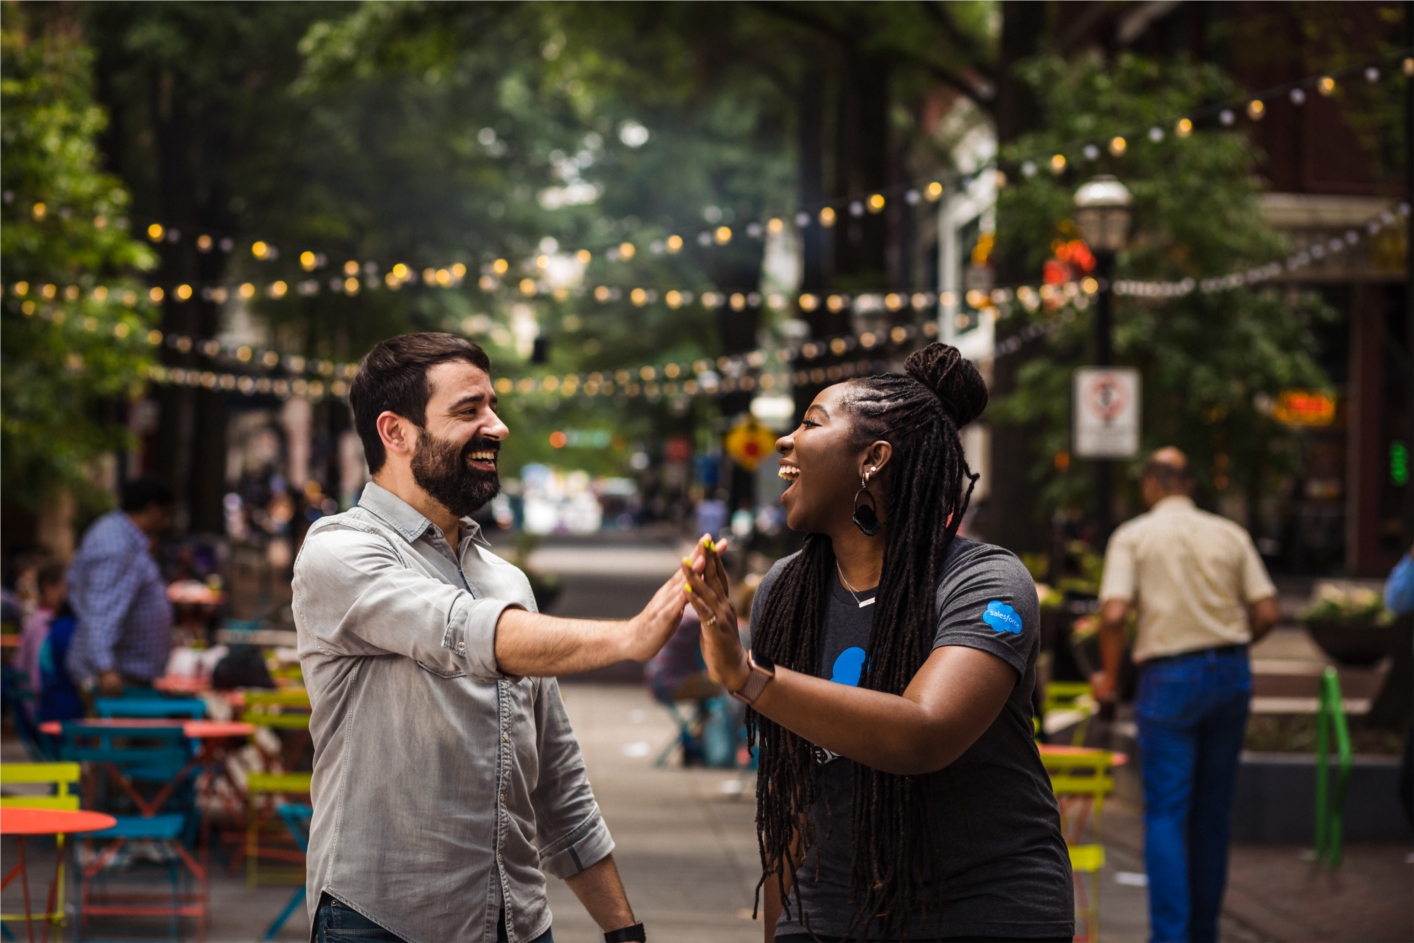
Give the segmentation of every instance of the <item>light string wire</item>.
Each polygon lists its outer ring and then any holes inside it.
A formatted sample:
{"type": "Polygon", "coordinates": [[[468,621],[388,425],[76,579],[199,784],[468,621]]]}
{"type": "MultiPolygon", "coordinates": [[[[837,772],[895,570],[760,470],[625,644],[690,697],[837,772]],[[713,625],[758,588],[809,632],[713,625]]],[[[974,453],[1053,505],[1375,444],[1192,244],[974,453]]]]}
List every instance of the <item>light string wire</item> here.
{"type": "MultiPolygon", "coordinates": [[[[783,311],[794,305],[807,312],[823,307],[835,314],[848,309],[858,317],[900,312],[906,308],[921,312],[940,304],[946,317],[962,301],[983,316],[1015,299],[1031,312],[1058,290],[1094,294],[1100,283],[1091,277],[1060,286],[1026,285],[960,292],[817,293],[701,292],[670,290],[660,296],[655,289],[635,288],[628,293],[629,302],[640,307],[662,300],[669,308],[680,309],[696,302],[708,311],[724,307],[739,311],[765,303],[774,310],[783,311]]],[[[1215,277],[1190,278],[1174,281],[1116,279],[1113,287],[1116,295],[1159,301],[1186,296],[1195,291],[1206,293],[1224,291],[1269,281],[1344,253],[1410,215],[1410,204],[1401,201],[1364,223],[1288,255],[1285,259],[1215,277]]],[[[152,329],[142,338],[153,347],[165,346],[182,354],[197,353],[208,358],[232,357],[240,363],[295,374],[311,374],[317,382],[328,383],[334,395],[344,395],[344,382],[356,375],[358,363],[316,358],[235,342],[195,338],[179,332],[152,329]]],[[[55,303],[61,295],[71,302],[79,297],[77,286],[33,285],[20,280],[3,287],[22,314],[64,324],[68,314],[55,303]]],[[[578,296],[590,295],[603,306],[623,298],[622,291],[600,285],[591,290],[581,287],[578,296]]],[[[74,318],[73,322],[92,334],[101,328],[96,317],[74,318]]],[[[134,336],[130,325],[120,320],[110,328],[119,340],[134,336]]]]}

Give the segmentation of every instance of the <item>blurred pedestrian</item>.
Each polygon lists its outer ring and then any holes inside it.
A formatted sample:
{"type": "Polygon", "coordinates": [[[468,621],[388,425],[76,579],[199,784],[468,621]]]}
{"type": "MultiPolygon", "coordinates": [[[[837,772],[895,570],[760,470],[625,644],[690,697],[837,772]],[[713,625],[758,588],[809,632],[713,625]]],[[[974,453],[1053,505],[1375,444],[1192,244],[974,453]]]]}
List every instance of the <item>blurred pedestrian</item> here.
{"type": "Polygon", "coordinates": [[[498,456],[509,431],[498,416],[489,359],[479,346],[455,334],[417,333],[386,339],[365,356],[349,395],[372,478],[354,509],[313,522],[294,567],[293,606],[299,653],[311,703],[310,729],[315,749],[307,881],[309,915],[316,939],[377,941],[498,939],[551,943],[545,873],[563,878],[611,941],[645,940],[644,928],[636,923],[612,856],[613,842],[594,799],[554,676],[605,667],[624,659],[646,660],[660,648],[681,622],[683,577],[673,574],[639,615],[627,622],[571,620],[539,615],[525,573],[492,553],[472,515],[499,493],[498,456]]]}
{"type": "Polygon", "coordinates": [[[19,647],[16,656],[18,666],[24,671],[30,682],[30,690],[37,696],[41,688],[40,657],[42,647],[48,637],[51,623],[63,604],[67,593],[64,563],[53,562],[46,564],[39,569],[36,576],[36,588],[37,598],[34,611],[25,619],[19,647]]]}
{"type": "MultiPolygon", "coordinates": [[[[1400,558],[1388,577],[1384,593],[1385,606],[1396,616],[1404,616],[1414,612],[1414,546],[1400,558]]],[[[1400,801],[1410,822],[1414,825],[1414,725],[1412,723],[1407,735],[1398,778],[1398,788],[1400,801]]]]}
{"type": "Polygon", "coordinates": [[[109,697],[121,696],[125,686],[147,687],[164,672],[171,649],[172,610],[163,576],[152,554],[158,540],[169,529],[174,496],[163,484],[140,477],[123,485],[120,508],[100,517],[87,531],[68,571],[69,597],[79,622],[66,662],[70,676],[84,688],[96,683],[98,694],[109,697]]]}
{"type": "Polygon", "coordinates": [[[1247,531],[1230,520],[1197,509],[1191,497],[1192,481],[1184,453],[1170,446],[1154,453],[1144,467],[1142,490],[1149,511],[1120,526],[1109,540],[1102,579],[1100,644],[1104,669],[1092,678],[1095,696],[1103,702],[1114,699],[1129,612],[1136,609],[1138,619],[1132,657],[1139,667],[1136,716],[1145,802],[1145,847],[1152,942],[1214,943],[1226,879],[1233,799],[1252,692],[1248,646],[1274,627],[1280,615],[1274,587],[1247,531]]]}
{"type": "Polygon", "coordinates": [[[744,651],[719,545],[704,537],[684,569],[703,628],[703,654],[712,676],[746,704],[759,738],[758,839],[762,859],[766,940],[1071,940],[1075,929],[1072,875],[1055,796],[1034,742],[1031,702],[1039,650],[1039,609],[1033,584],[1022,562],[1005,550],[956,536],[976,478],[968,470],[958,431],[985,408],[987,391],[979,372],[953,348],[933,343],[908,357],[905,375],[872,376],[829,386],[808,407],[800,427],[777,441],[788,526],[807,535],[804,549],[777,563],[761,582],[753,602],[751,650],[744,651]]]}
{"type": "Polygon", "coordinates": [[[705,497],[699,501],[695,510],[696,524],[696,532],[711,534],[714,538],[724,536],[728,520],[727,492],[719,489],[711,498],[705,497]]]}

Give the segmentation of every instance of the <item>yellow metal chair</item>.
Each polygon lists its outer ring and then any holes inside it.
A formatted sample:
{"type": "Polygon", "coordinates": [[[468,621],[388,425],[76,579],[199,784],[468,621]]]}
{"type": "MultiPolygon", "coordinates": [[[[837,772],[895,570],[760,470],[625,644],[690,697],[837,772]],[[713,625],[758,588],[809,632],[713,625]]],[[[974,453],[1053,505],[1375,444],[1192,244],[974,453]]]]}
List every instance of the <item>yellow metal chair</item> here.
{"type": "MultiPolygon", "coordinates": [[[[81,773],[80,764],[71,762],[52,763],[7,763],[0,767],[0,786],[23,785],[43,785],[52,787],[51,794],[17,795],[0,795],[0,807],[34,808],[67,811],[79,811],[80,801],[77,789],[81,773]]],[[[58,862],[56,878],[55,910],[34,916],[61,929],[65,921],[64,835],[56,835],[58,862]]],[[[25,915],[0,914],[0,926],[7,922],[27,920],[25,915]]]]}
{"type": "Polygon", "coordinates": [[[1075,731],[1071,739],[1071,746],[1083,746],[1091,719],[1098,713],[1099,706],[1093,696],[1091,685],[1087,682],[1051,681],[1044,685],[1043,694],[1042,714],[1046,733],[1053,733],[1075,724],[1075,731]]]}
{"type": "Polygon", "coordinates": [[[239,720],[277,733],[283,743],[280,752],[273,752],[257,745],[267,773],[286,772],[297,763],[299,755],[310,742],[308,731],[310,704],[307,690],[302,687],[265,691],[250,690],[244,693],[244,710],[239,720]]]}
{"type": "Polygon", "coordinates": [[[311,787],[312,773],[251,773],[247,782],[248,798],[246,856],[248,887],[263,883],[291,884],[304,882],[305,854],[295,844],[278,812],[283,797],[299,797],[299,801],[307,801],[311,787]],[[270,861],[285,862],[292,866],[280,867],[261,866],[270,861]],[[267,840],[262,846],[262,836],[267,840]]]}
{"type": "Polygon", "coordinates": [[[1076,942],[1096,943],[1099,934],[1100,872],[1105,862],[1101,823],[1104,800],[1114,789],[1112,770],[1117,756],[1109,751],[1072,747],[1042,748],[1041,759],[1050,776],[1061,814],[1061,823],[1074,875],[1077,916],[1076,942]]]}

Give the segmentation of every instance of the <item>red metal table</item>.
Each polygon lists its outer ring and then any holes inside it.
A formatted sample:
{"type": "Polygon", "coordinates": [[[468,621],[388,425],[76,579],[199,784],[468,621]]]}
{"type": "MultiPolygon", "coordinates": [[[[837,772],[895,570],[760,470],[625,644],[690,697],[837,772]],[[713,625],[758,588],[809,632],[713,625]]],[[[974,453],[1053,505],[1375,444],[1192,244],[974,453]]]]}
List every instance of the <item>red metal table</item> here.
{"type": "MultiPolygon", "coordinates": [[[[16,876],[20,876],[25,902],[25,916],[29,941],[34,940],[25,855],[25,839],[31,836],[87,833],[113,827],[117,820],[112,816],[95,812],[8,807],[0,809],[0,835],[15,835],[18,841],[17,861],[0,882],[0,890],[10,885],[16,876]]],[[[48,917],[56,896],[60,858],[56,858],[55,878],[51,882],[46,904],[43,940],[47,941],[49,925],[48,917]]]]}

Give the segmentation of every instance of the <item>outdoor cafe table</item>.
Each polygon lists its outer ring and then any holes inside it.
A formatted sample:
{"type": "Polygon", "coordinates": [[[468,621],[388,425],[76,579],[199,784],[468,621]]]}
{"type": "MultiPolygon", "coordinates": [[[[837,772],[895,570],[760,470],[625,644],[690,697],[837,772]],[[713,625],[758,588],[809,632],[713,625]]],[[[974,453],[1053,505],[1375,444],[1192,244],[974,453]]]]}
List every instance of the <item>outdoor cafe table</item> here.
{"type": "MultiPolygon", "coordinates": [[[[225,778],[234,792],[237,801],[229,804],[228,808],[238,807],[238,812],[243,812],[245,797],[238,782],[231,776],[227,763],[229,758],[231,741],[250,737],[257,728],[252,724],[236,721],[104,718],[68,722],[71,729],[97,731],[107,728],[168,728],[180,726],[186,738],[201,742],[201,749],[174,781],[179,780],[189,770],[204,770],[208,773],[201,796],[206,799],[218,799],[218,781],[225,778]]],[[[40,731],[51,736],[61,734],[63,724],[58,721],[49,721],[40,725],[40,731]]],[[[203,810],[203,832],[205,828],[206,814],[203,810]]]]}
{"type": "MultiPolygon", "coordinates": [[[[17,861],[0,882],[0,891],[10,885],[16,876],[20,876],[25,902],[25,918],[30,942],[34,940],[25,854],[25,841],[28,836],[70,834],[99,831],[113,827],[117,821],[113,816],[94,812],[7,807],[0,810],[0,835],[15,835],[18,840],[17,861]]],[[[50,885],[45,910],[46,921],[42,939],[47,940],[49,924],[47,919],[55,900],[63,852],[56,859],[55,875],[50,885]]]]}

